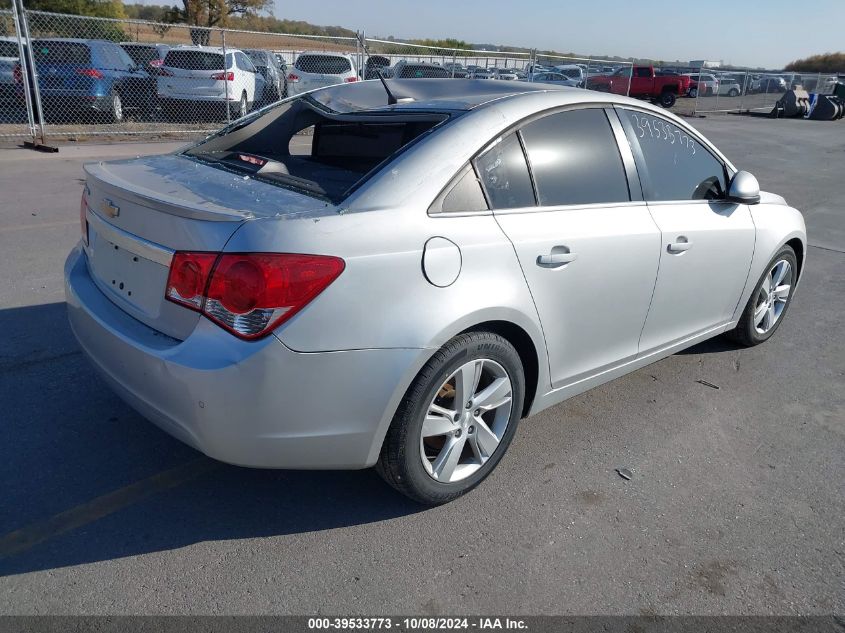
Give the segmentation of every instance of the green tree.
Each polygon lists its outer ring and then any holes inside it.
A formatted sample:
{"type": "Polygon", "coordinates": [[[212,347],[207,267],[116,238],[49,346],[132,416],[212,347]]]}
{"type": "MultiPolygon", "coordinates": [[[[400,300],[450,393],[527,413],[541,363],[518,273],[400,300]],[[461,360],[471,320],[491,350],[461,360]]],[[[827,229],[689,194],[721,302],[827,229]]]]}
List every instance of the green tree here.
{"type": "Polygon", "coordinates": [[[185,21],[191,25],[203,27],[225,26],[227,19],[232,16],[243,16],[252,15],[268,9],[272,6],[272,0],[182,0],[184,8],[182,12],[185,21]]]}
{"type": "Polygon", "coordinates": [[[119,0],[25,0],[25,7],[34,10],[94,17],[113,18],[126,18],[123,8],[123,3],[119,0]]]}

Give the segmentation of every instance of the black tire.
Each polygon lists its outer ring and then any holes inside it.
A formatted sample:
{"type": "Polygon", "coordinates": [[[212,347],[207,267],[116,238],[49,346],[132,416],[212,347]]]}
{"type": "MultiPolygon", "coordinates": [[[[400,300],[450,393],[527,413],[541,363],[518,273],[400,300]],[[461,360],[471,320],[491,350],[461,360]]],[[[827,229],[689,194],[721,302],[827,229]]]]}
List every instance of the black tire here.
{"type": "Polygon", "coordinates": [[[658,101],[660,106],[667,109],[672,107],[676,102],[676,96],[673,92],[669,91],[662,92],[658,101]]]}
{"type": "Polygon", "coordinates": [[[496,334],[488,332],[470,332],[451,339],[428,361],[409,388],[396,412],[384,441],[376,469],[383,479],[401,493],[422,504],[437,505],[451,501],[472,489],[488,476],[502,458],[515,433],[522,414],[525,386],[523,367],[517,352],[507,340],[496,334]],[[477,359],[491,360],[503,367],[511,382],[512,398],[507,426],[497,447],[478,470],[466,478],[456,482],[440,482],[427,472],[420,455],[422,426],[430,405],[443,385],[458,368],[470,361],[477,359]]]}
{"type": "Polygon", "coordinates": [[[748,347],[758,345],[769,339],[780,326],[784,319],[791,303],[795,288],[798,270],[796,254],[790,246],[783,246],[767,265],[761,277],[755,287],[736,327],[727,333],[729,337],[738,343],[748,347]],[[758,332],[754,324],[754,314],[763,285],[767,280],[769,273],[779,260],[786,260],[791,266],[791,276],[789,293],[780,315],[770,329],[764,333],[758,332]]]}
{"type": "Polygon", "coordinates": [[[696,88],[691,88],[688,93],[691,98],[697,98],[698,94],[698,89],[696,88]]]}
{"type": "Polygon", "coordinates": [[[728,92],[728,96],[731,97],[737,97],[739,94],[739,90],[735,88],[731,88],[728,92]]]}
{"type": "Polygon", "coordinates": [[[229,103],[227,107],[229,108],[229,119],[237,119],[247,115],[250,108],[246,92],[244,90],[237,104],[229,103]]]}

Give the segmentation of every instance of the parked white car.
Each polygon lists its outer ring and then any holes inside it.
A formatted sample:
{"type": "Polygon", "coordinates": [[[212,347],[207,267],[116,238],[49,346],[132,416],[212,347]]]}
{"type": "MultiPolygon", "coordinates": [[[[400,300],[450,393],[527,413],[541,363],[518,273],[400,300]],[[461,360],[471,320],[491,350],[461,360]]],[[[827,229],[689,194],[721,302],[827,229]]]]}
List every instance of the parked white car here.
{"type": "Polygon", "coordinates": [[[228,107],[230,116],[237,117],[245,116],[264,89],[264,81],[247,55],[240,50],[227,48],[224,61],[224,49],[218,47],[180,46],[168,51],[158,72],[157,91],[161,106],[167,111],[178,112],[178,108],[185,108],[191,102],[204,102],[228,107]]]}
{"type": "Polygon", "coordinates": [[[292,70],[288,73],[288,93],[292,96],[318,88],[339,84],[355,82],[359,79],[354,60],[351,55],[337,53],[306,51],[298,56],[292,70]]]}
{"type": "Polygon", "coordinates": [[[571,64],[565,64],[563,65],[559,65],[554,67],[551,72],[563,74],[568,78],[576,81],[578,85],[583,85],[586,77],[585,70],[581,65],[571,64]]]}
{"type": "Polygon", "coordinates": [[[714,95],[729,96],[734,97],[739,95],[743,89],[740,84],[730,78],[725,78],[721,80],[714,75],[705,73],[687,73],[691,80],[689,94],[690,97],[696,98],[699,93],[703,96],[714,95]]]}

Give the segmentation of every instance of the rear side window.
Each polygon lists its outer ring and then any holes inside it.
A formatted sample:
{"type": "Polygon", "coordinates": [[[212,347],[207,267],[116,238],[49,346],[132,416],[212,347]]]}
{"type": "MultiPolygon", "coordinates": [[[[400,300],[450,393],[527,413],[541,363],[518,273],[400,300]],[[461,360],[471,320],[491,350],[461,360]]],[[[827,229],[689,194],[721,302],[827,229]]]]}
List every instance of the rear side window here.
{"type": "Polygon", "coordinates": [[[349,60],[343,57],[326,55],[300,55],[296,61],[295,68],[304,72],[320,74],[341,74],[349,72],[352,70],[349,60]]]}
{"type": "Polygon", "coordinates": [[[219,70],[223,69],[223,58],[222,54],[202,51],[182,50],[170,50],[165,57],[164,65],[169,67],[187,70],[219,70]]]}
{"type": "Polygon", "coordinates": [[[536,185],[540,206],[547,206],[623,202],[629,200],[628,186],[623,164],[616,141],[606,115],[602,109],[581,109],[553,114],[534,121],[523,127],[521,132],[536,185]]]}
{"type": "Polygon", "coordinates": [[[89,47],[84,44],[72,42],[48,41],[35,41],[33,44],[33,50],[36,62],[41,63],[53,64],[88,65],[91,63],[91,53],[89,47]]]}
{"type": "Polygon", "coordinates": [[[724,198],[726,189],[726,174],[724,164],[683,129],[661,117],[620,108],[619,115],[632,147],[638,145],[642,152],[634,152],[637,168],[644,186],[646,199],[653,201],[712,200],[724,198]]]}
{"type": "Polygon", "coordinates": [[[515,134],[510,134],[481,155],[476,161],[477,170],[481,179],[489,201],[493,209],[503,209],[535,206],[534,192],[524,154],[519,140],[515,134]]]}

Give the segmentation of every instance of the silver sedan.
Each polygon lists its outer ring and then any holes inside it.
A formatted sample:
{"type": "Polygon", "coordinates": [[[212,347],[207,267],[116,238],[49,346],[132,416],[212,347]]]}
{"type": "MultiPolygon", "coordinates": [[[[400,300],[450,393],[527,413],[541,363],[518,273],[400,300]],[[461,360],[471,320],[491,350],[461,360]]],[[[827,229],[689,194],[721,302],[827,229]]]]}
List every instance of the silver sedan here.
{"type": "Polygon", "coordinates": [[[804,266],[806,238],[803,216],[777,195],[760,191],[754,176],[740,170],[686,122],[647,103],[609,94],[520,82],[422,79],[360,82],[316,90],[262,109],[177,154],[86,165],[87,179],[80,209],[82,238],[65,263],[70,324],[82,347],[110,384],[128,403],[166,431],[215,459],[258,468],[376,468],[391,485],[423,504],[451,501],[483,481],[503,456],[522,418],[723,332],[744,346],[763,343],[783,322],[804,266]]]}

